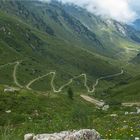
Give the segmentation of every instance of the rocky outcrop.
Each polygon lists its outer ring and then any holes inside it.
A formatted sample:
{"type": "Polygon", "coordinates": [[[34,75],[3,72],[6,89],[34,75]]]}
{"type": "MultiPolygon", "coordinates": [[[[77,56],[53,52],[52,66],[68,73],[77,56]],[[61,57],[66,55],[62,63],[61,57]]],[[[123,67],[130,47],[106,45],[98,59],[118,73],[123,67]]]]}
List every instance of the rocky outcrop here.
{"type": "Polygon", "coordinates": [[[24,140],[100,140],[100,134],[96,131],[93,129],[92,130],[88,129],[82,129],[84,130],[74,131],[64,131],[59,133],[49,134],[40,134],[36,135],[32,134],[27,134],[24,136],[24,140]]]}

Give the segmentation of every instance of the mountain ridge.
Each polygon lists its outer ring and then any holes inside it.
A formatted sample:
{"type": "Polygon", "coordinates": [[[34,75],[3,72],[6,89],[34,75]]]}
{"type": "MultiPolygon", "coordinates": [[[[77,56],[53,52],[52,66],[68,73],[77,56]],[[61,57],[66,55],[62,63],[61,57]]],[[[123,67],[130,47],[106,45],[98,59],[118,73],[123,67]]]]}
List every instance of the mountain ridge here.
{"type": "MultiPolygon", "coordinates": [[[[96,26],[89,30],[89,26],[85,26],[84,22],[80,19],[82,18],[78,18],[70,11],[74,10],[69,6],[68,6],[70,10],[69,11],[66,4],[66,6],[59,3],[54,2],[42,4],[42,2],[34,1],[36,2],[25,2],[19,1],[18,4],[12,0],[11,5],[12,3],[17,10],[7,9],[3,5],[2,9],[6,10],[8,12],[12,13],[17,16],[29,24],[34,26],[40,30],[44,30],[46,32],[51,35],[54,35],[54,30],[57,37],[60,37],[66,41],[66,40],[71,43],[73,42],[73,45],[77,44],[77,46],[79,46],[89,50],[93,52],[96,52],[102,55],[110,56],[114,56],[114,54],[119,52],[125,50],[122,43],[120,42],[124,42],[128,47],[127,43],[131,43],[132,45],[136,44],[133,41],[139,42],[139,34],[137,35],[130,27],[123,26],[119,23],[120,28],[121,28],[126,31],[126,34],[128,34],[127,30],[125,28],[129,28],[131,32],[134,32],[131,36],[126,39],[121,40],[122,36],[124,38],[123,34],[122,33],[118,28],[119,27],[114,24],[118,23],[114,21],[110,21],[112,22],[109,26],[112,24],[112,29],[102,20],[87,12],[83,11],[84,14],[85,12],[85,18],[89,17],[88,16],[88,15],[93,17],[94,16],[95,20],[94,21],[90,20],[90,23],[95,23],[97,18],[99,22],[99,25],[103,26],[105,30],[106,31],[100,31],[101,28],[96,25],[96,26]],[[118,33],[119,35],[115,34],[117,32],[113,33],[114,28],[118,33]],[[37,4],[37,13],[33,12],[33,10],[34,12],[37,4]],[[17,11],[21,11],[19,13],[15,12],[17,11]],[[25,17],[27,20],[25,21],[25,17]],[[121,46],[123,47],[118,47],[121,46]]],[[[78,10],[75,10],[76,15],[78,15],[78,10]]]]}

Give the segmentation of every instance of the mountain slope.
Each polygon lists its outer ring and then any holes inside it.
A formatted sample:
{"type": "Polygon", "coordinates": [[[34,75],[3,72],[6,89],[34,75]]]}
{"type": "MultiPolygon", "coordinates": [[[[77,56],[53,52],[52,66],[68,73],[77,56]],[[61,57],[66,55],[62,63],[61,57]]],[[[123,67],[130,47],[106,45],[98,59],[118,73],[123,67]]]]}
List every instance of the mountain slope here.
{"type": "Polygon", "coordinates": [[[110,88],[107,92],[107,96],[106,97],[105,96],[106,100],[112,101],[111,100],[113,101],[126,102],[139,102],[140,100],[140,93],[139,95],[140,87],[140,76],[138,76],[134,77],[134,78],[124,82],[117,85],[111,89],[110,88]]]}
{"type": "Polygon", "coordinates": [[[135,137],[140,137],[140,114],[136,114],[136,107],[129,108],[121,106],[120,102],[139,102],[140,98],[139,91],[140,77],[138,76],[139,72],[139,68],[137,63],[134,64],[129,62],[139,53],[139,32],[128,26],[112,20],[104,20],[78,7],[73,7],[59,3],[55,1],[49,4],[36,1],[10,0],[12,1],[0,0],[0,140],[22,140],[24,134],[31,132],[36,133],[45,133],[76,129],[87,128],[96,129],[101,135],[102,139],[135,139],[135,137]],[[95,98],[106,101],[110,108],[105,111],[106,107],[100,109],[83,99],[80,95],[94,96],[95,98]],[[135,111],[134,114],[130,114],[126,115],[125,112],[135,111]],[[96,92],[88,92],[89,88],[96,92]],[[69,89],[71,89],[71,93],[68,93],[69,89]]]}
{"type": "Polygon", "coordinates": [[[94,33],[90,31],[77,20],[76,19],[72,17],[63,10],[60,5],[46,4],[39,2],[35,2],[29,1],[31,2],[25,1],[13,1],[9,2],[2,2],[2,6],[1,8],[2,10],[20,17],[21,19],[30,24],[38,29],[42,30],[51,35],[55,35],[58,37],[60,37],[66,41],[73,42],[73,45],[82,46],[87,46],[93,49],[94,50],[98,47],[99,50],[102,49],[102,45],[100,41],[99,41],[94,33]],[[7,8],[7,4],[10,7],[14,6],[14,9],[10,8],[7,8]]]}
{"type": "MultiPolygon", "coordinates": [[[[127,48],[133,48],[131,47],[139,48],[138,44],[136,43],[139,43],[139,33],[135,34],[136,31],[134,31],[127,26],[126,26],[115,21],[109,20],[105,20],[101,19],[101,18],[89,13],[85,10],[78,7],[63,5],[61,3],[54,1],[48,4],[49,3],[44,3],[37,1],[1,1],[1,9],[7,13],[16,16],[28,24],[29,24],[42,31],[68,42],[74,46],[78,47],[83,48],[92,52],[107,56],[108,57],[113,57],[117,58],[121,57],[115,54],[120,54],[120,52],[125,52],[127,48]],[[131,35],[129,33],[133,31],[133,34],[131,35]]],[[[124,57],[124,54],[120,55],[124,57]]]]}
{"type": "MultiPolygon", "coordinates": [[[[2,53],[0,54],[1,65],[6,64],[10,62],[18,61],[22,60],[22,63],[19,65],[17,73],[19,83],[20,83],[24,86],[31,80],[47,73],[51,71],[55,71],[58,75],[55,81],[57,86],[60,86],[63,82],[63,84],[67,81],[72,77],[79,74],[86,73],[89,79],[90,85],[98,77],[105,75],[112,74],[119,72],[120,70],[115,68],[114,66],[105,60],[100,57],[93,54],[89,54],[89,53],[62,40],[57,38],[56,36],[49,35],[33,28],[20,21],[17,17],[12,17],[6,14],[1,12],[0,15],[0,24],[1,30],[0,34],[1,40],[0,39],[1,44],[0,49],[2,53]]],[[[12,81],[6,84],[12,84],[14,82],[12,81]]],[[[82,81],[78,81],[81,83],[82,85],[82,81]]],[[[0,84],[5,84],[3,82],[0,84]]],[[[4,72],[7,73],[7,71],[4,72]]]]}
{"type": "MultiPolygon", "coordinates": [[[[109,50],[107,51],[112,51],[112,53],[117,53],[116,58],[117,58],[122,55],[124,56],[125,54],[127,57],[127,50],[130,49],[135,49],[139,48],[140,33],[131,27],[131,26],[123,24],[111,19],[104,19],[100,17],[90,13],[83,9],[72,5],[64,5],[64,9],[72,16],[73,16],[81,22],[85,26],[90,30],[95,33],[104,45],[105,50],[103,51],[109,50]],[[120,52],[122,53],[119,53],[120,52]]],[[[131,52],[128,54],[131,55],[131,52]]],[[[136,51],[135,55],[137,53],[136,51]]]]}
{"type": "Polygon", "coordinates": [[[132,59],[132,62],[136,64],[140,64],[140,53],[138,54],[137,55],[137,56],[132,59]]]}

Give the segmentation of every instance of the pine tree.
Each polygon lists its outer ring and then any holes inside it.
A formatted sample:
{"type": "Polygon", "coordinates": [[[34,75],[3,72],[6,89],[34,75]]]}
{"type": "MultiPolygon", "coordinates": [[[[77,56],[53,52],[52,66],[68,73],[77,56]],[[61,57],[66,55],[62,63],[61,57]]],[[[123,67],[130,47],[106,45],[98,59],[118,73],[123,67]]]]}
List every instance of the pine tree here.
{"type": "Polygon", "coordinates": [[[72,89],[73,88],[69,87],[67,92],[68,96],[72,101],[73,99],[74,94],[72,89]]]}

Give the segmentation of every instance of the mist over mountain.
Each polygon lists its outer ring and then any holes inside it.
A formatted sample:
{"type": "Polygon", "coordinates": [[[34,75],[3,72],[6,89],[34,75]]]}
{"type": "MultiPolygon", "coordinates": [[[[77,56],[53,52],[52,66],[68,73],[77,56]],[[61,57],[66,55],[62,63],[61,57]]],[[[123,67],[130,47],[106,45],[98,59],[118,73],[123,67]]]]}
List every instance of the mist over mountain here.
{"type": "MultiPolygon", "coordinates": [[[[127,23],[129,24],[135,21],[140,16],[139,7],[140,9],[139,1],[137,0],[118,0],[120,1],[112,0],[58,0],[58,2],[62,2],[64,4],[71,4],[79,6],[86,9],[88,11],[92,13],[102,17],[103,18],[110,18],[120,22],[127,23]]],[[[40,0],[42,1],[51,2],[51,0],[40,0]]]]}

